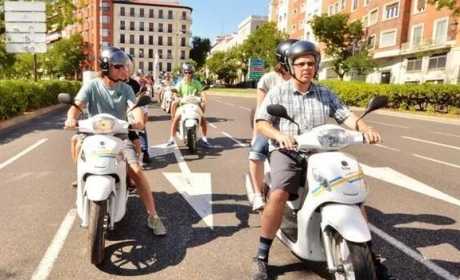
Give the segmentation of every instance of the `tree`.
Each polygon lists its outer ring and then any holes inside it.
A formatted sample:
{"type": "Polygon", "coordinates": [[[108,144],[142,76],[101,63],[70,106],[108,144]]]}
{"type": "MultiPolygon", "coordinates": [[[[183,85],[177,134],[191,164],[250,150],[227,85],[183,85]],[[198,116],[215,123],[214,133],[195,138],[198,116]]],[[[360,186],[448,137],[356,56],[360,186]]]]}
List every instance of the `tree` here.
{"type": "Polygon", "coordinates": [[[208,38],[204,38],[196,37],[196,36],[192,38],[192,48],[190,51],[190,58],[194,60],[197,64],[197,68],[200,68],[205,64],[207,55],[211,48],[211,44],[209,39],[208,38]]]}
{"type": "Polygon", "coordinates": [[[287,39],[287,35],[277,30],[276,24],[273,22],[268,22],[260,26],[255,32],[251,33],[247,39],[243,43],[240,50],[241,52],[240,56],[246,58],[245,62],[250,57],[256,57],[264,60],[267,66],[273,66],[277,63],[276,59],[275,54],[276,47],[280,41],[287,39]]]}
{"type": "Polygon", "coordinates": [[[223,80],[226,85],[231,84],[238,76],[238,66],[239,62],[236,59],[229,57],[227,53],[223,52],[216,52],[205,62],[210,72],[216,75],[218,80],[223,80]]]}
{"type": "Polygon", "coordinates": [[[312,29],[316,37],[325,44],[325,53],[333,59],[331,63],[334,70],[341,79],[348,73],[355,71],[364,74],[372,70],[376,65],[372,60],[368,53],[367,47],[363,40],[364,35],[362,23],[358,20],[348,24],[349,19],[349,15],[343,14],[336,14],[331,16],[324,15],[322,16],[315,16],[311,22],[312,29]]]}
{"type": "Polygon", "coordinates": [[[75,20],[73,13],[76,8],[72,0],[46,0],[47,29],[52,32],[61,31],[68,25],[74,24],[75,20]]]}
{"type": "Polygon", "coordinates": [[[84,61],[85,57],[83,50],[83,39],[80,34],[73,34],[70,38],[66,39],[62,39],[54,43],[50,46],[45,59],[45,67],[53,75],[57,74],[62,75],[68,77],[77,76],[80,72],[80,64],[84,61]]]}

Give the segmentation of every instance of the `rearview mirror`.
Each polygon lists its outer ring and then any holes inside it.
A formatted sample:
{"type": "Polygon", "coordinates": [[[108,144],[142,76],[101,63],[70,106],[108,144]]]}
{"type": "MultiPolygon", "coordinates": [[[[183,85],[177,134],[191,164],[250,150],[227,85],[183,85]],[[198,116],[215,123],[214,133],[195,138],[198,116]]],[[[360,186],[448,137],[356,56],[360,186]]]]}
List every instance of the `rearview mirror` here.
{"type": "Polygon", "coordinates": [[[60,103],[69,105],[73,105],[74,103],[73,97],[70,94],[66,93],[60,93],[57,98],[60,103]]]}

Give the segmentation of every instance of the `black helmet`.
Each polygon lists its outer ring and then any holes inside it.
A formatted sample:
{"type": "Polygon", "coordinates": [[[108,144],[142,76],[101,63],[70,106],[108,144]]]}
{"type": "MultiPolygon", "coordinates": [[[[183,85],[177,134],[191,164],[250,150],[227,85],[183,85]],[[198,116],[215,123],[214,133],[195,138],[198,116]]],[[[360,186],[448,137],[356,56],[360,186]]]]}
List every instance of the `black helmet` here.
{"type": "Polygon", "coordinates": [[[184,63],[182,66],[182,72],[188,71],[193,72],[194,72],[194,68],[192,64],[188,63],[184,63]]]}
{"type": "Polygon", "coordinates": [[[119,49],[114,47],[104,47],[101,52],[100,65],[100,66],[102,73],[107,75],[109,72],[110,65],[124,65],[129,68],[130,59],[128,55],[126,53],[119,49]]]}
{"type": "Polygon", "coordinates": [[[286,52],[292,44],[293,44],[299,40],[293,39],[288,39],[284,41],[281,41],[277,46],[275,54],[278,63],[280,63],[287,71],[287,68],[285,62],[285,58],[286,52]]]}
{"type": "Polygon", "coordinates": [[[311,41],[300,40],[290,46],[286,53],[286,65],[291,75],[294,75],[293,64],[295,60],[299,57],[307,55],[313,55],[315,58],[315,62],[316,64],[315,69],[316,73],[318,71],[321,58],[321,55],[319,51],[316,47],[314,43],[310,42],[311,41]]]}

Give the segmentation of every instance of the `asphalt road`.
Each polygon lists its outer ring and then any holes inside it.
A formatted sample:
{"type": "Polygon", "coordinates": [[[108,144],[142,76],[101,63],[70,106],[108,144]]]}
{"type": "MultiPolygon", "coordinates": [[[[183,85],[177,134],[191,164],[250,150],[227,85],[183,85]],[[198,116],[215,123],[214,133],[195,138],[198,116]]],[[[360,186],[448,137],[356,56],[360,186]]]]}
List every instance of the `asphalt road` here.
{"type": "MultiPolygon", "coordinates": [[[[72,132],[62,130],[65,114],[62,110],[1,132],[0,137],[0,249],[0,279],[115,279],[133,275],[138,279],[250,279],[251,260],[257,249],[260,226],[259,216],[251,211],[245,195],[244,176],[247,171],[247,146],[250,142],[249,111],[256,101],[250,98],[211,96],[207,114],[210,123],[208,137],[214,148],[207,150],[200,149],[197,155],[191,155],[179,141],[179,150],[165,148],[163,144],[168,140],[169,117],[154,104],[150,109],[151,120],[148,125],[149,139],[154,163],[146,173],[160,213],[169,231],[166,237],[153,237],[145,224],[146,214],[138,197],[130,196],[127,215],[108,236],[105,262],[98,268],[89,264],[86,230],[79,226],[79,218],[75,214],[75,191],[70,185],[75,178],[75,169],[69,157],[69,142],[72,132]],[[191,185],[183,186],[176,180],[186,173],[193,179],[191,185]],[[197,194],[198,199],[192,200],[183,193],[188,191],[197,194]]],[[[367,122],[378,129],[384,138],[384,144],[377,146],[363,145],[346,150],[363,163],[371,191],[367,203],[367,209],[372,227],[375,250],[385,258],[385,264],[398,279],[458,279],[460,275],[460,185],[459,181],[460,161],[460,125],[372,114],[367,117],[367,122]]],[[[270,255],[270,276],[274,279],[330,279],[323,263],[303,262],[290,253],[277,239],[270,255]]]]}

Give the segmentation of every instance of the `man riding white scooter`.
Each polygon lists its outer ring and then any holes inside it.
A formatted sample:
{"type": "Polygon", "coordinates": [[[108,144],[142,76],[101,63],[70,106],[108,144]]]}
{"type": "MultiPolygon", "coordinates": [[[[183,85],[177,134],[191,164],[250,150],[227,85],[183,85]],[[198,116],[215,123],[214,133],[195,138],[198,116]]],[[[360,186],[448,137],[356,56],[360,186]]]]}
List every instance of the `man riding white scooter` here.
{"type": "Polygon", "coordinates": [[[294,136],[326,123],[329,117],[333,118],[339,123],[343,123],[347,126],[363,133],[368,143],[378,143],[381,139],[380,134],[374,129],[368,126],[342,104],[335,94],[329,90],[312,82],[319,68],[320,54],[313,43],[306,41],[298,41],[289,47],[286,53],[286,63],[292,78],[287,82],[281,84],[270,90],[260,107],[256,115],[256,131],[270,139],[269,153],[271,181],[270,192],[266,206],[262,214],[260,243],[257,254],[253,262],[253,279],[268,279],[267,266],[270,248],[277,231],[280,227],[282,221],[284,206],[288,200],[294,200],[297,196],[301,172],[295,165],[296,153],[294,136]],[[299,124],[299,128],[293,123],[285,119],[274,117],[267,112],[267,107],[273,104],[279,104],[285,107],[289,116],[299,124]]]}
{"type": "MultiPolygon", "coordinates": [[[[127,111],[135,102],[135,96],[133,90],[124,81],[128,79],[129,73],[128,69],[130,59],[124,52],[117,48],[111,47],[102,49],[100,62],[101,74],[101,78],[97,78],[82,87],[75,98],[75,104],[82,110],[87,107],[90,117],[104,112],[122,120],[127,120],[127,111]]],[[[128,163],[128,176],[134,180],[139,194],[148,214],[147,226],[153,230],[154,235],[166,235],[166,229],[157,213],[153,197],[146,177],[138,163],[138,159],[135,152],[132,142],[126,139],[126,146],[123,153],[128,163]]],[[[78,108],[71,106],[67,113],[67,118],[65,122],[65,128],[75,128],[77,124],[77,120],[81,112],[78,108]]],[[[130,125],[136,129],[144,129],[144,124],[142,120],[143,112],[140,108],[135,108],[132,112],[135,120],[130,125]]],[[[84,137],[82,136],[80,140],[82,141],[84,137]]]]}
{"type": "MultiPolygon", "coordinates": [[[[201,102],[200,106],[202,111],[204,113],[207,102],[207,97],[203,90],[204,88],[202,84],[197,80],[193,79],[194,67],[188,63],[184,63],[182,66],[182,72],[184,76],[182,80],[176,85],[176,89],[177,95],[171,106],[172,118],[172,122],[170,134],[170,138],[167,144],[169,146],[175,145],[175,136],[181,116],[181,112],[178,107],[181,101],[181,98],[189,96],[201,96],[201,102]]],[[[202,146],[205,148],[210,148],[211,146],[208,141],[206,136],[207,134],[207,122],[205,117],[203,116],[200,122],[201,127],[202,131],[202,146]]]]}

